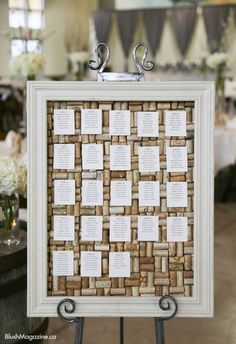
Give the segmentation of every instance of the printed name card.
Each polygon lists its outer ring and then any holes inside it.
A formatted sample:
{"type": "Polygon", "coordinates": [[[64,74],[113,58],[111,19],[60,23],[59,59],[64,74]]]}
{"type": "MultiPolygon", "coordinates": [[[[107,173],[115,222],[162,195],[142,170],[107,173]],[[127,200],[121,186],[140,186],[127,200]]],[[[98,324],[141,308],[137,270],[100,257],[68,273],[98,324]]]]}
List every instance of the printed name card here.
{"type": "Polygon", "coordinates": [[[91,180],[83,180],[82,183],[82,206],[96,206],[103,205],[103,181],[91,180]]]}
{"type": "Polygon", "coordinates": [[[109,277],[130,277],[130,252],[110,252],[109,255],[109,277]]]}
{"type": "Polygon", "coordinates": [[[125,136],[130,135],[130,110],[110,110],[109,115],[109,124],[110,126],[109,131],[110,135],[112,135],[125,136]]]}
{"type": "Polygon", "coordinates": [[[137,113],[138,119],[138,137],[158,137],[159,131],[158,122],[159,124],[159,113],[157,112],[139,112],[137,113]]]}
{"type": "Polygon", "coordinates": [[[165,135],[168,136],[186,136],[186,111],[165,111],[165,135]]]}
{"type": "Polygon", "coordinates": [[[139,206],[159,206],[160,204],[160,186],[159,181],[140,181],[139,184],[139,206]]]}
{"type": "Polygon", "coordinates": [[[187,201],[188,203],[187,194],[187,182],[167,182],[167,207],[187,207],[187,201]]]}
{"type": "Polygon", "coordinates": [[[54,153],[53,168],[56,169],[71,169],[71,170],[75,168],[75,145],[73,144],[54,144],[54,153]]]}
{"type": "Polygon", "coordinates": [[[82,251],[81,254],[81,276],[84,277],[101,277],[101,252],[87,251],[82,251]]]}
{"type": "Polygon", "coordinates": [[[55,180],[54,183],[54,204],[57,205],[74,205],[75,203],[75,180],[55,180]]]}
{"type": "Polygon", "coordinates": [[[132,205],[131,194],[132,194],[131,187],[131,181],[111,181],[111,203],[110,201],[111,206],[130,206],[132,205]]]}
{"type": "Polygon", "coordinates": [[[102,134],[102,110],[100,109],[81,109],[81,134],[102,134]]]}
{"type": "Polygon", "coordinates": [[[54,135],[74,135],[75,133],[75,127],[74,110],[72,109],[55,109],[54,112],[54,135]]]}
{"type": "Polygon", "coordinates": [[[186,242],[187,240],[187,217],[167,217],[167,241],[170,242],[186,242]]]}
{"type": "Polygon", "coordinates": [[[130,242],[131,240],[131,225],[130,216],[111,216],[110,219],[110,241],[113,242],[122,242],[122,241],[126,242],[130,242]]]}
{"type": "Polygon", "coordinates": [[[81,229],[82,233],[81,237],[82,241],[102,241],[102,232],[103,220],[103,216],[81,216],[81,229]]]}
{"type": "Polygon", "coordinates": [[[74,230],[75,228],[74,221],[75,223],[74,216],[64,216],[54,215],[54,229],[53,227],[54,233],[54,240],[73,241],[74,239],[74,230]]]}
{"type": "Polygon", "coordinates": [[[53,251],[53,275],[56,276],[73,276],[74,274],[74,252],[72,251],[53,251]]]}
{"type": "Polygon", "coordinates": [[[110,148],[110,170],[112,171],[116,170],[117,171],[131,170],[131,154],[130,145],[111,145],[110,148]]]}
{"type": "Polygon", "coordinates": [[[153,147],[150,146],[146,147],[140,147],[138,148],[139,158],[139,172],[144,172],[148,173],[149,172],[153,172],[160,171],[160,167],[159,160],[160,160],[159,155],[159,147],[153,147]]]}
{"type": "Polygon", "coordinates": [[[187,148],[185,147],[167,147],[166,150],[167,168],[167,172],[186,172],[188,171],[187,158],[187,148]]]}
{"type": "Polygon", "coordinates": [[[103,168],[103,144],[82,144],[82,165],[83,169],[100,170],[104,169],[103,168]]]}
{"type": "Polygon", "coordinates": [[[159,226],[159,217],[157,216],[138,216],[138,241],[157,241],[160,239],[158,238],[159,234],[158,228],[159,226]]]}

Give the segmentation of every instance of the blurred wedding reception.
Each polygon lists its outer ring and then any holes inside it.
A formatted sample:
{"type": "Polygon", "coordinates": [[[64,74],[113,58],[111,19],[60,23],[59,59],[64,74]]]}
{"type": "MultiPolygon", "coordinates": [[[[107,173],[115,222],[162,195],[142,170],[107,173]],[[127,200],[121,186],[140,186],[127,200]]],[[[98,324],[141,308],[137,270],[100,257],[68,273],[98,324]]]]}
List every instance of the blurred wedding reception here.
{"type": "MultiPolygon", "coordinates": [[[[111,344],[179,344],[236,344],[236,276],[235,272],[236,252],[236,0],[0,0],[0,291],[0,343],[111,344]],[[109,77],[121,72],[123,76],[140,74],[140,66],[139,60],[144,72],[144,80],[138,83],[164,83],[195,82],[197,86],[206,82],[213,82],[214,103],[214,114],[208,113],[214,123],[212,143],[214,150],[213,166],[211,171],[214,184],[214,261],[208,274],[214,274],[214,317],[194,317],[194,313],[186,317],[177,316],[165,322],[165,338],[161,342],[156,331],[161,331],[153,317],[140,316],[108,317],[101,314],[76,319],[74,323],[57,316],[27,317],[27,264],[32,264],[30,254],[27,261],[27,230],[27,216],[35,217],[26,210],[32,200],[27,199],[27,173],[30,174],[27,154],[32,143],[28,141],[30,128],[27,107],[32,102],[26,87],[40,81],[45,88],[48,82],[65,83],[69,89],[71,84],[94,82],[99,90],[99,75],[101,71],[109,77]],[[151,61],[155,64],[153,68],[149,68],[151,61]],[[83,330],[78,330],[82,320],[83,330]],[[104,43],[100,50],[98,43],[104,43]]],[[[110,231],[104,242],[81,245],[74,253],[76,260],[83,246],[90,252],[97,244],[101,252],[103,270],[111,251],[121,252],[128,246],[134,263],[131,278],[126,279],[123,275],[110,276],[86,275],[73,277],[68,274],[66,278],[48,272],[49,294],[58,298],[83,295],[88,300],[92,295],[121,297],[123,289],[126,296],[144,297],[153,297],[169,294],[175,297],[190,297],[194,295],[192,281],[198,283],[198,275],[193,268],[188,268],[189,261],[197,263],[192,242],[198,238],[198,228],[194,228],[194,240],[190,233],[193,226],[190,220],[186,243],[173,243],[176,254],[171,255],[171,243],[166,242],[165,229],[160,229],[162,242],[122,240],[112,240],[110,231]],[[79,288],[85,288],[89,293],[80,293],[79,288]]],[[[80,132],[77,125],[82,104],[68,103],[67,109],[75,108],[75,134],[64,138],[60,131],[56,137],[54,116],[54,136],[50,137],[52,130],[52,114],[59,108],[64,109],[63,100],[53,100],[47,104],[48,120],[48,143],[74,144],[75,165],[68,167],[68,173],[60,165],[52,175],[62,179],[71,179],[70,174],[75,175],[76,183],[81,182],[80,171],[83,178],[93,179],[94,169],[91,159],[96,160],[97,153],[88,157],[86,171],[81,170],[85,143],[101,144],[104,136],[108,141],[104,143],[104,157],[110,151],[109,132],[117,146],[129,142],[120,134],[112,134],[105,117],[112,110],[122,110],[136,114],[159,110],[159,130],[162,136],[166,123],[161,121],[166,110],[185,110],[187,114],[187,131],[186,138],[173,139],[173,146],[180,146],[186,143],[186,157],[191,160],[196,152],[191,139],[195,109],[192,102],[181,102],[175,99],[152,108],[152,104],[142,108],[135,100],[129,107],[120,99],[112,105],[107,101],[101,103],[91,100],[91,110],[103,110],[103,132],[84,132],[85,140],[82,144],[74,138],[80,132]],[[81,153],[77,152],[81,144],[81,153]]],[[[122,178],[131,175],[134,164],[139,166],[131,179],[138,175],[142,183],[155,180],[152,174],[139,173],[140,164],[132,154],[142,146],[154,146],[152,135],[143,135],[142,144],[131,144],[131,168],[110,168],[108,178],[106,172],[108,160],[102,161],[104,170],[104,204],[110,201],[105,190],[109,188],[110,179],[122,178]]],[[[190,164],[188,170],[167,170],[163,178],[168,181],[193,181],[197,167],[190,164]],[[166,175],[171,172],[170,180],[166,175]]],[[[48,226],[46,250],[51,258],[49,250],[71,250],[68,238],[60,239],[55,245],[52,233],[48,226]]],[[[72,213],[72,205],[67,205],[68,213],[53,213],[57,215],[89,215],[94,213],[80,209],[77,214],[72,213]]],[[[93,208],[97,219],[113,214],[101,212],[98,204],[93,208]]],[[[160,165],[162,170],[166,146],[160,143],[160,165]]],[[[38,279],[52,269],[54,255],[45,271],[40,270],[38,279]]],[[[137,134],[135,120],[131,120],[131,136],[137,134]]],[[[133,204],[130,211],[123,207],[123,212],[126,216],[135,214],[133,204]]],[[[48,150],[47,160],[53,170],[52,153],[48,150]]],[[[161,214],[153,210],[153,214],[159,215],[159,226],[163,226],[161,214]]],[[[116,204],[116,215],[122,213],[122,206],[116,204]]],[[[79,220],[75,220],[75,230],[79,231],[79,220]]],[[[174,210],[176,218],[181,215],[181,210],[174,210]]],[[[193,212],[193,205],[186,210],[185,214],[193,212]]],[[[160,198],[166,192],[161,185],[160,198]]],[[[48,187],[55,181],[47,178],[48,187]]],[[[40,114],[35,103],[35,116],[40,114]]],[[[109,228],[104,227],[103,239],[109,228]]],[[[202,242],[197,242],[200,253],[202,242]]],[[[131,232],[137,232],[131,224],[131,232]]],[[[205,177],[199,176],[200,184],[205,177]]],[[[40,237],[35,233],[35,242],[40,237]]],[[[161,201],[160,208],[165,207],[161,201]]],[[[194,211],[198,213],[197,204],[194,211]]]]}

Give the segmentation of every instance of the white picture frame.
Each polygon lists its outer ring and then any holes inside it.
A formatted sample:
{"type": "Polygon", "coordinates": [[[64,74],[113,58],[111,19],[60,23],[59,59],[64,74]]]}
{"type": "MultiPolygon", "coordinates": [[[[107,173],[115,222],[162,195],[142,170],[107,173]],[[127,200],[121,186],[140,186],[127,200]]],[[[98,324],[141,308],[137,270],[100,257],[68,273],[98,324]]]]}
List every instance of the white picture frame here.
{"type": "MultiPolygon", "coordinates": [[[[213,251],[213,182],[214,178],[213,167],[214,88],[214,82],[165,82],[161,83],[151,82],[138,83],[116,82],[107,83],[87,82],[65,82],[37,81],[27,83],[27,107],[28,115],[27,119],[28,153],[28,280],[27,313],[29,317],[57,317],[57,305],[64,297],[53,296],[47,297],[47,142],[46,101],[77,101],[116,100],[169,101],[195,101],[195,139],[194,202],[195,206],[194,215],[194,293],[192,297],[176,297],[179,307],[177,316],[184,317],[213,317],[213,251]]],[[[70,298],[77,304],[73,316],[92,317],[102,316],[115,317],[158,317],[169,312],[163,312],[158,306],[159,297],[97,297],[78,296],[70,298]]]]}

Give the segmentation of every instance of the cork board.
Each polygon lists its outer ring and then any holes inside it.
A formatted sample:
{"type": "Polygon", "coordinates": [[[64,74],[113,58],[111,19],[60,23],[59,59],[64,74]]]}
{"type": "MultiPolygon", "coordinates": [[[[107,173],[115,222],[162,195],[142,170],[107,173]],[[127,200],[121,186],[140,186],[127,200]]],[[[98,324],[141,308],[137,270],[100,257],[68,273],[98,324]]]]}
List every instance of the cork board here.
{"type": "Polygon", "coordinates": [[[184,101],[168,101],[164,102],[150,101],[81,101],[75,102],[51,101],[47,103],[48,163],[47,173],[48,181],[48,257],[49,261],[48,278],[48,296],[160,296],[168,294],[174,296],[192,296],[194,284],[193,254],[194,250],[194,205],[193,198],[194,182],[193,178],[194,158],[194,102],[184,101]],[[109,219],[111,215],[131,215],[131,242],[109,242],[109,219]],[[131,136],[109,136],[109,110],[131,110],[131,136]],[[53,168],[53,146],[58,143],[66,144],[71,143],[75,144],[75,170],[59,170],[53,168]],[[83,206],[81,202],[81,187],[83,179],[88,180],[103,180],[103,193],[104,197],[103,206],[83,206]],[[138,111],[159,111],[159,137],[137,137],[137,115],[138,111]],[[165,132],[165,110],[182,110],[186,112],[187,135],[182,137],[166,137],[165,132]],[[70,215],[75,216],[75,241],[58,241],[53,239],[53,215],[70,215]],[[110,184],[112,180],[127,180],[132,182],[132,206],[110,206],[110,184]],[[90,143],[103,144],[103,160],[104,166],[103,170],[82,170],[82,144],[90,143]],[[160,158],[160,172],[139,172],[138,159],[138,146],[159,146],[160,158]],[[54,109],[74,109],[76,135],[53,135],[54,109]],[[81,240],[81,219],[82,215],[103,216],[103,230],[101,242],[91,241],[86,242],[81,240]],[[74,179],[76,184],[76,205],[54,205],[54,182],[61,179],[74,179]],[[80,255],[81,251],[97,251],[102,253],[102,272],[101,277],[81,277],[80,272],[81,266],[80,255]],[[131,145],[131,171],[110,171],[110,145],[131,145]],[[74,276],[53,276],[53,262],[52,253],[57,250],[74,251],[74,276]],[[81,109],[102,109],[102,134],[92,135],[81,134],[81,109]],[[138,225],[138,216],[159,216],[159,240],[155,242],[151,241],[138,241],[137,233],[138,225]],[[138,196],[139,181],[160,181],[160,206],[140,206],[138,196]],[[187,172],[166,172],[166,147],[187,147],[187,160],[188,168],[187,172]],[[166,198],[166,182],[187,182],[187,188],[188,202],[187,207],[167,207],[166,198]],[[130,277],[109,277],[109,252],[130,252],[130,277]],[[187,242],[167,242],[167,218],[172,216],[179,217],[187,217],[187,242]]]}

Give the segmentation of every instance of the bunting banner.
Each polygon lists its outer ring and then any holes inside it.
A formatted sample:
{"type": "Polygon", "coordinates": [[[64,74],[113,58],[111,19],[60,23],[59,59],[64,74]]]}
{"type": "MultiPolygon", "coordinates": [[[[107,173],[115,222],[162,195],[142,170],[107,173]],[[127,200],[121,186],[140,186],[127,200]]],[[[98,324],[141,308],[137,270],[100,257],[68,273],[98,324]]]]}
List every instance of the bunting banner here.
{"type": "Polygon", "coordinates": [[[182,56],[184,56],[187,50],[193,31],[197,16],[196,7],[187,7],[185,8],[177,8],[171,9],[170,18],[173,29],[174,32],[177,40],[178,45],[180,49],[182,56]]]}
{"type": "Polygon", "coordinates": [[[214,6],[210,5],[212,6],[203,6],[203,16],[205,24],[208,40],[209,45],[212,53],[218,50],[222,38],[227,24],[227,20],[229,15],[229,11],[230,7],[226,5],[220,6],[214,6]]]}
{"type": "Polygon", "coordinates": [[[115,13],[117,14],[118,28],[125,57],[127,58],[129,54],[130,48],[132,44],[135,30],[137,22],[138,12],[139,11],[119,11],[115,13]]]}
{"type": "Polygon", "coordinates": [[[158,49],[159,48],[162,34],[164,23],[166,16],[166,9],[158,9],[156,10],[144,10],[143,13],[143,18],[146,31],[148,40],[152,53],[153,56],[155,56],[158,49]]]}
{"type": "Polygon", "coordinates": [[[108,40],[111,27],[112,19],[112,12],[110,11],[94,11],[92,14],[93,19],[94,21],[94,25],[98,42],[108,43],[108,40]]]}

